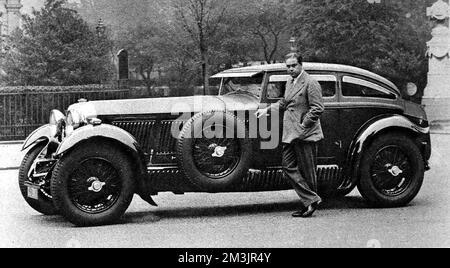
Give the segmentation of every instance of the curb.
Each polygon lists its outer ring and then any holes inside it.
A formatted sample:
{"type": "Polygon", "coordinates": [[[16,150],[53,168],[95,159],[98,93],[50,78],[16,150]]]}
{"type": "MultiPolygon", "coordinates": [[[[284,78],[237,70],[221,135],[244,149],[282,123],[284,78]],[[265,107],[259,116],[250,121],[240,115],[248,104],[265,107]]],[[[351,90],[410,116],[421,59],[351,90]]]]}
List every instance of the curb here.
{"type": "Polygon", "coordinates": [[[4,168],[0,168],[0,171],[8,171],[17,170],[21,167],[8,167],[4,168]]]}
{"type": "Polygon", "coordinates": [[[19,140],[21,141],[0,141],[0,147],[7,148],[8,151],[10,147],[11,148],[14,148],[14,152],[17,148],[19,151],[15,152],[18,154],[12,154],[10,159],[5,158],[3,163],[0,163],[0,171],[7,171],[18,170],[20,167],[21,157],[19,157],[19,152],[21,149],[24,142],[24,141],[19,140]]]}
{"type": "Polygon", "coordinates": [[[20,145],[24,143],[26,141],[0,141],[0,145],[20,145]]]}
{"type": "Polygon", "coordinates": [[[432,130],[431,135],[450,135],[450,131],[433,131],[432,130]]]}

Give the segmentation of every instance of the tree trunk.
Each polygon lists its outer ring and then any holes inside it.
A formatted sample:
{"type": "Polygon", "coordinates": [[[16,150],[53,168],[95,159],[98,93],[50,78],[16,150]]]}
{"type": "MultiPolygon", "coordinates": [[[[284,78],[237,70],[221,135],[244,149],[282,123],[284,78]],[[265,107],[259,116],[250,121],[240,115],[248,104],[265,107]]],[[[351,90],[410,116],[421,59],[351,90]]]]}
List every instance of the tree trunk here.
{"type": "Polygon", "coordinates": [[[207,91],[209,88],[209,73],[210,65],[209,67],[207,52],[205,52],[202,56],[202,67],[203,85],[203,95],[206,95],[207,91]]]}

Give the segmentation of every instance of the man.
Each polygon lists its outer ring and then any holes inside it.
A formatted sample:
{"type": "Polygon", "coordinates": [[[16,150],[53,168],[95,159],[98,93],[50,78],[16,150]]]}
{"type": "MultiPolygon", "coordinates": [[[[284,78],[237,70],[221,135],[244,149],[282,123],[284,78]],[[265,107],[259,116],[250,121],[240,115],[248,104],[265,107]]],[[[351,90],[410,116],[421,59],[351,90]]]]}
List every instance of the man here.
{"type": "Polygon", "coordinates": [[[306,73],[303,68],[302,56],[296,53],[288,55],[286,62],[288,72],[292,77],[287,83],[286,90],[284,98],[277,103],[265,109],[261,109],[256,112],[256,116],[259,118],[266,116],[269,110],[275,111],[284,112],[283,129],[283,168],[285,176],[289,179],[300,198],[302,207],[299,211],[295,212],[292,216],[297,217],[307,218],[312,216],[322,201],[317,192],[317,176],[316,172],[317,164],[317,143],[324,138],[320,122],[320,118],[324,110],[322,92],[320,84],[306,73]]]}

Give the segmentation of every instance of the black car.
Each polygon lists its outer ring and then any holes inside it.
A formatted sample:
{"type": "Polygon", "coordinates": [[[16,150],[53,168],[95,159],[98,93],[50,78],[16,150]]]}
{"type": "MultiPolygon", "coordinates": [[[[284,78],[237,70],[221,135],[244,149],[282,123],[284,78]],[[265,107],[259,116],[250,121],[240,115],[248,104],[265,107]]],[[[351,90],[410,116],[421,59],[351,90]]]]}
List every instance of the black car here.
{"type": "MultiPolygon", "coordinates": [[[[280,149],[282,114],[270,114],[268,118],[258,120],[254,114],[258,109],[276,102],[284,95],[288,74],[284,63],[227,70],[212,77],[220,80],[219,96],[205,96],[103,101],[82,101],[69,107],[66,116],[58,111],[52,111],[49,124],[38,129],[27,138],[22,150],[28,150],[20,169],[19,178],[20,188],[25,199],[35,210],[47,215],[60,214],[77,226],[101,225],[115,222],[124,214],[135,193],[154,206],[153,196],[161,192],[180,194],[191,192],[217,193],[222,192],[274,191],[291,189],[290,183],[283,178],[280,149]]],[[[304,69],[321,83],[326,109],[321,120],[325,138],[319,145],[318,172],[319,193],[324,197],[349,194],[356,186],[370,205],[380,207],[392,207],[405,206],[416,197],[421,187],[431,154],[429,124],[424,110],[421,106],[403,99],[397,87],[386,79],[371,72],[350,66],[315,63],[304,63],[304,69]]]]}

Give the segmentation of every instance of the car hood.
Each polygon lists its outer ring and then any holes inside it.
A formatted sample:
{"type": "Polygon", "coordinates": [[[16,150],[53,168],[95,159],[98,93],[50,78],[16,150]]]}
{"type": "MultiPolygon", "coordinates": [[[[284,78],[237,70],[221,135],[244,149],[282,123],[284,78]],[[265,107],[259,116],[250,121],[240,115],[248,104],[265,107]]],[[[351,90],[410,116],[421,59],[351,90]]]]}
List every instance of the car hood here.
{"type": "Polygon", "coordinates": [[[220,96],[200,96],[182,97],[143,99],[109,100],[105,101],[92,101],[74,104],[70,106],[68,110],[76,110],[84,114],[87,118],[99,116],[118,115],[133,115],[156,114],[172,114],[177,115],[183,113],[196,113],[204,111],[218,110],[223,111],[257,110],[259,105],[258,99],[249,95],[243,94],[238,95],[220,96]]]}

